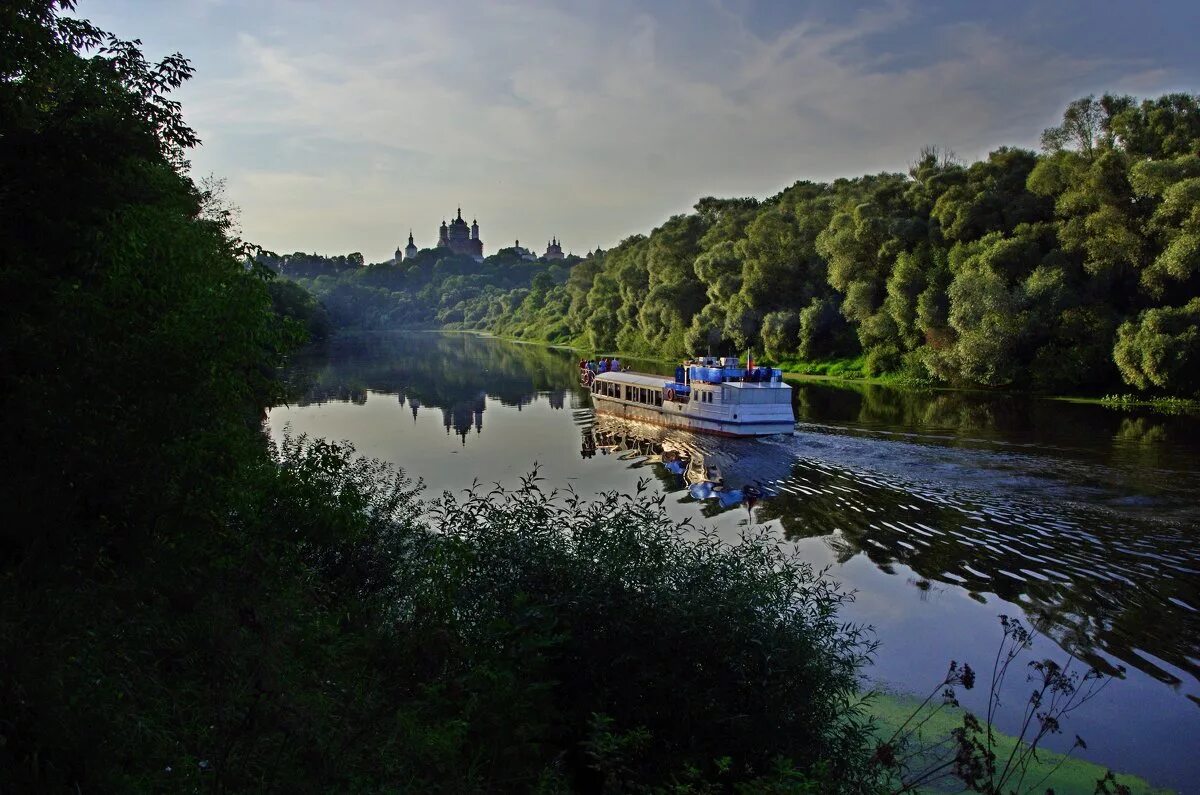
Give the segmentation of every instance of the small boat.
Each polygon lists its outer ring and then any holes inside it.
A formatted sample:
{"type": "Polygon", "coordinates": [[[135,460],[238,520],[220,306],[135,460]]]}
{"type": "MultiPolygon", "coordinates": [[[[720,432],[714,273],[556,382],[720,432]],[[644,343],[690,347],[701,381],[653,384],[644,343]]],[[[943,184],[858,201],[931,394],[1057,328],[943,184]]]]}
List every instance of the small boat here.
{"type": "Polygon", "coordinates": [[[783,381],[781,370],[753,366],[749,360],[744,367],[736,358],[703,357],[677,366],[673,381],[662,376],[628,371],[595,373],[585,366],[580,369],[581,383],[592,392],[595,410],[599,413],[697,432],[737,437],[794,433],[795,417],[792,405],[792,387],[783,381]]]}

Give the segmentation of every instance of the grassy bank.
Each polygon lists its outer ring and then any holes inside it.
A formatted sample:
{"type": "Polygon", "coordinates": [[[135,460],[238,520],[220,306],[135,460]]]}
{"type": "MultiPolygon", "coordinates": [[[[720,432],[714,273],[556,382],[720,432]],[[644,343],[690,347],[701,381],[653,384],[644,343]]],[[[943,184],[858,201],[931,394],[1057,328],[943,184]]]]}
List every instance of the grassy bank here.
{"type": "Polygon", "coordinates": [[[1053,399],[1069,402],[1099,405],[1116,410],[1139,409],[1147,409],[1166,414],[1175,414],[1200,412],[1200,400],[1193,400],[1170,397],[1149,397],[1127,394],[1120,395],[1107,395],[1100,397],[1055,396],[1053,399]]]}
{"type": "MultiPolygon", "coordinates": [[[[1107,769],[1092,762],[1040,749],[1037,759],[1032,762],[1021,790],[1037,792],[1051,791],[1059,795],[1094,795],[1097,781],[1105,776],[1107,769]]],[[[868,712],[877,720],[879,736],[886,738],[892,735],[908,720],[920,703],[919,699],[904,695],[880,694],[869,700],[868,712]]],[[[921,727],[921,741],[926,747],[949,741],[953,730],[962,726],[964,710],[947,706],[942,708],[921,727]]],[[[1169,795],[1173,790],[1156,788],[1142,778],[1128,774],[1117,774],[1117,781],[1133,795],[1169,795]]],[[[1000,760],[1009,757],[1017,742],[1015,737],[997,732],[995,753],[1000,760]]],[[[962,781],[949,778],[941,784],[923,788],[922,793],[962,792],[962,781]]],[[[915,760],[911,765],[918,769],[921,763],[915,760]]]]}

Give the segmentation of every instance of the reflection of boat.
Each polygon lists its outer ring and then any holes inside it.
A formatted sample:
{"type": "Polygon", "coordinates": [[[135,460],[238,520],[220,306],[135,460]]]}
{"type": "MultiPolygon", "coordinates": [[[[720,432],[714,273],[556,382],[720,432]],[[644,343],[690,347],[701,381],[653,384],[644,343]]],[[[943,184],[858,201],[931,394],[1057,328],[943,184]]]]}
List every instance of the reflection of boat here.
{"type": "Polygon", "coordinates": [[[684,489],[696,502],[715,501],[718,511],[742,504],[752,507],[762,498],[773,493],[768,486],[758,483],[745,483],[739,489],[726,483],[726,476],[720,464],[706,457],[706,452],[691,441],[687,434],[675,434],[662,428],[638,422],[599,417],[596,423],[583,431],[582,451],[586,459],[596,450],[608,451],[633,466],[653,465],[669,491],[684,489]]]}
{"type": "Polygon", "coordinates": [[[729,436],[759,436],[793,432],[795,421],[792,405],[792,388],[782,380],[782,371],[748,365],[744,367],[734,358],[706,358],[678,366],[673,381],[660,376],[629,372],[593,372],[585,367],[581,371],[581,382],[591,390],[597,412],[693,431],[729,436]]]}
{"type": "Polygon", "coordinates": [[[689,454],[674,450],[664,450],[662,457],[663,466],[670,472],[675,475],[682,475],[687,471],[691,458],[689,454]]]}

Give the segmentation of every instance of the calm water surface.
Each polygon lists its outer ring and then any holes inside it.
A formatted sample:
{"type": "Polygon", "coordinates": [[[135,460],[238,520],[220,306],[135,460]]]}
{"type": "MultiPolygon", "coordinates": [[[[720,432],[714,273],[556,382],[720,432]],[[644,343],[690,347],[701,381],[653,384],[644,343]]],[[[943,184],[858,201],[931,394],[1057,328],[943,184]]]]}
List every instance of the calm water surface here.
{"type": "MultiPolygon", "coordinates": [[[[587,392],[579,388],[572,353],[461,334],[393,334],[339,339],[300,358],[291,374],[297,398],[269,415],[273,434],[300,433],[352,441],[361,453],[393,462],[425,482],[427,497],[468,487],[473,482],[514,484],[536,464],[547,485],[589,493],[634,487],[642,478],[667,495],[672,514],[717,528],[731,538],[750,523],[772,525],[807,558],[858,594],[845,617],[873,625],[883,646],[869,674],[879,685],[907,692],[929,691],[952,658],[985,668],[1001,639],[997,615],[1013,615],[1044,628],[1034,653],[1063,659],[1070,653],[1116,676],[1100,697],[1070,718],[1061,747],[1078,733],[1088,741],[1087,757],[1185,792],[1200,791],[1200,485],[1200,417],[1118,412],[1098,406],[980,393],[899,390],[875,386],[796,385],[797,434],[753,440],[726,440],[596,418],[587,392]],[[749,484],[765,495],[751,506],[737,496],[749,484]],[[664,457],[687,463],[679,475],[663,464],[664,457]],[[716,475],[725,482],[717,491],[703,481],[716,475]]],[[[1012,731],[1029,686],[1018,673],[1005,689],[1012,731]]],[[[639,370],[667,372],[662,365],[639,363],[639,370]]],[[[963,700],[973,707],[984,694],[976,691],[963,700]]]]}

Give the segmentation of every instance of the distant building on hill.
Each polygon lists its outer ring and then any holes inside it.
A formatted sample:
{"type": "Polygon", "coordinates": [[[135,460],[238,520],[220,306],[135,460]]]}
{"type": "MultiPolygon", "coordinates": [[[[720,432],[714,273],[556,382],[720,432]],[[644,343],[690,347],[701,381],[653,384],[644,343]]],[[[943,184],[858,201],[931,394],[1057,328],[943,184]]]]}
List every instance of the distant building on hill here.
{"type": "Polygon", "coordinates": [[[514,242],[514,250],[517,256],[526,261],[534,261],[538,258],[535,253],[528,249],[520,246],[519,239],[514,242]]]}
{"type": "Polygon", "coordinates": [[[565,258],[560,243],[556,238],[554,238],[548,243],[546,251],[542,258],[543,259],[548,261],[553,260],[561,260],[565,258]]]}
{"type": "Polygon", "coordinates": [[[470,256],[481,262],[483,258],[483,245],[479,235],[479,227],[477,221],[473,220],[472,224],[468,227],[459,209],[456,217],[448,226],[444,220],[439,230],[439,237],[437,245],[440,248],[448,248],[454,253],[470,256]]]}
{"type": "Polygon", "coordinates": [[[397,246],[393,262],[399,264],[404,261],[413,259],[418,253],[418,249],[415,245],[411,229],[410,230],[407,246],[403,250],[397,246]]]}

